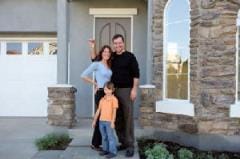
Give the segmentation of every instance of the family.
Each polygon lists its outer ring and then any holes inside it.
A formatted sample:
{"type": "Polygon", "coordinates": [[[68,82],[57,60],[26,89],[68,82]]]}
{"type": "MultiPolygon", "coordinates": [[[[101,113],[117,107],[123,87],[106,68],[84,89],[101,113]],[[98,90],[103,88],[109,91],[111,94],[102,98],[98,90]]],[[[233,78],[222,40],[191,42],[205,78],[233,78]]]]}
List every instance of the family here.
{"type": "Polygon", "coordinates": [[[85,81],[94,85],[95,89],[95,108],[96,112],[92,124],[94,131],[92,138],[91,148],[98,151],[100,156],[106,156],[106,158],[112,158],[117,156],[117,151],[126,150],[125,156],[130,157],[134,156],[134,131],[133,104],[136,98],[140,74],[137,60],[133,53],[125,50],[125,39],[121,34],[117,34],[112,37],[113,51],[109,45],[104,45],[100,50],[98,54],[96,52],[95,40],[89,40],[89,44],[91,51],[92,64],[81,73],[81,78],[85,81]],[[92,79],[89,75],[95,71],[95,79],[92,79]],[[114,134],[115,130],[120,144],[118,145],[114,134]]]}

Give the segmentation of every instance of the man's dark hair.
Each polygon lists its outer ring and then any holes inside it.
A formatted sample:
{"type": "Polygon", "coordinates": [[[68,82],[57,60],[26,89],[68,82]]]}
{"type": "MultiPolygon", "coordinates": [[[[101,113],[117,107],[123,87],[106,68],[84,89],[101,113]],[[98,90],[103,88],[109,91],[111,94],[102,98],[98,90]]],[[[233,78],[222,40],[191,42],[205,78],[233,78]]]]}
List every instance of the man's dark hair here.
{"type": "Polygon", "coordinates": [[[125,41],[123,35],[119,34],[115,34],[112,39],[112,41],[113,41],[118,38],[121,38],[123,42],[125,41]]]}

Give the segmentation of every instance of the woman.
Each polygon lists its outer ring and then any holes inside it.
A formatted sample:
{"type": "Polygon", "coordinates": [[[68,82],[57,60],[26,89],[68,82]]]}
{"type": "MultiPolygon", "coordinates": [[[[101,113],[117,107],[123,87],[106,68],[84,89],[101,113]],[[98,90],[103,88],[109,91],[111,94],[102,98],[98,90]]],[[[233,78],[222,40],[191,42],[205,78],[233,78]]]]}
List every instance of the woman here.
{"type": "MultiPolygon", "coordinates": [[[[104,45],[99,52],[99,54],[97,60],[92,63],[81,75],[81,78],[85,81],[91,84],[93,84],[96,90],[95,97],[95,110],[97,110],[100,99],[104,96],[104,91],[103,89],[106,82],[110,81],[112,73],[111,69],[111,59],[112,51],[110,46],[106,45],[104,45]],[[94,80],[88,76],[88,75],[92,73],[95,72],[95,80],[94,80]]],[[[92,138],[92,143],[91,148],[95,150],[100,150],[100,147],[102,139],[101,136],[99,128],[99,120],[97,120],[96,127],[95,125],[94,132],[92,138]]],[[[92,45],[91,48],[94,49],[95,49],[95,45],[92,45]]]]}

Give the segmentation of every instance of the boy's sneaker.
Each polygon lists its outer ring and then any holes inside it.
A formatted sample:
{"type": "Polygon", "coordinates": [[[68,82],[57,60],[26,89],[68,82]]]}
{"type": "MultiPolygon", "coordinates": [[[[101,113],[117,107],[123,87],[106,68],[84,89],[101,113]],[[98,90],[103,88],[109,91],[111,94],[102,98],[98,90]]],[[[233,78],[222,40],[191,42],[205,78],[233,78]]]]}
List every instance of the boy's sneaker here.
{"type": "Polygon", "coordinates": [[[116,157],[117,155],[112,153],[108,153],[110,154],[106,155],[106,159],[107,157],[108,159],[116,157]]]}
{"type": "Polygon", "coordinates": [[[108,155],[109,153],[105,151],[102,151],[98,154],[101,156],[108,155]]]}

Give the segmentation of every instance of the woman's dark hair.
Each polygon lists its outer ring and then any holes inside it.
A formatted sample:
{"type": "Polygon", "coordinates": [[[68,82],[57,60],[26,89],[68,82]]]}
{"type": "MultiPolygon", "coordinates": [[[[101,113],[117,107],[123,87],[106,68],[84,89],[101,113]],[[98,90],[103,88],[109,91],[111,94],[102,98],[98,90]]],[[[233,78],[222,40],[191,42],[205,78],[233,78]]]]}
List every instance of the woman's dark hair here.
{"type": "Polygon", "coordinates": [[[105,49],[108,49],[110,53],[110,57],[107,61],[108,66],[111,67],[112,54],[112,50],[110,46],[108,45],[104,45],[100,50],[96,59],[97,61],[101,61],[102,59],[102,55],[105,49]]]}

